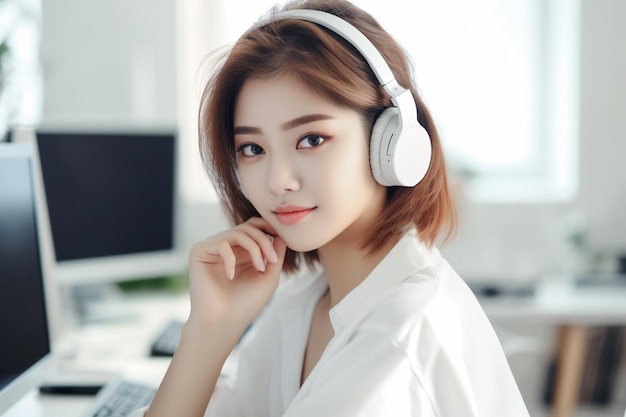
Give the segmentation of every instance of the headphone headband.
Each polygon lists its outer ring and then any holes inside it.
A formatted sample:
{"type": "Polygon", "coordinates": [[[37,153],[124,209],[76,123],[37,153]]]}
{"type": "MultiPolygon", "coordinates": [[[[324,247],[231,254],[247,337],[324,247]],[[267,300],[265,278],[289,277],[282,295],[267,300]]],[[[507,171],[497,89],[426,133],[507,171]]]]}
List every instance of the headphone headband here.
{"type": "Polygon", "coordinates": [[[357,49],[366,60],[373,71],[380,84],[392,98],[396,97],[407,90],[398,84],[392,72],[383,56],[365,35],[349,23],[341,18],[330,13],[316,10],[304,9],[296,9],[281,12],[275,15],[273,20],[289,20],[289,19],[310,21],[329,29],[339,35],[357,49]]]}

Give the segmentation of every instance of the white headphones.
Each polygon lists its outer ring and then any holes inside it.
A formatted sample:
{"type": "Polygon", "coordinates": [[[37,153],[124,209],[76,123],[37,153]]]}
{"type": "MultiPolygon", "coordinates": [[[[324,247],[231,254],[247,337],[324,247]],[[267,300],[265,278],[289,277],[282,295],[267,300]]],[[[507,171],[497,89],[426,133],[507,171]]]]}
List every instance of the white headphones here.
{"type": "Polygon", "coordinates": [[[303,20],[313,22],[333,31],[354,46],[367,61],[381,85],[390,96],[393,106],[384,110],[374,123],[370,140],[370,162],[372,173],[377,182],[385,186],[399,186],[412,187],[418,184],[426,174],[430,164],[432,150],[430,138],[427,131],[420,124],[417,119],[417,110],[411,92],[399,85],[384,58],[366,36],[348,22],[333,14],[316,10],[296,9],[278,13],[273,20],[303,20]]]}

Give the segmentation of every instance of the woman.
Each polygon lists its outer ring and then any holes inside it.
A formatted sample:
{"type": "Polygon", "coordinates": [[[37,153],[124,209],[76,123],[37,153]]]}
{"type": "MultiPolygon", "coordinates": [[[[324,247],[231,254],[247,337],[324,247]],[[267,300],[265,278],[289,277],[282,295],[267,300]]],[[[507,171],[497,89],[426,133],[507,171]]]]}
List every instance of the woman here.
{"type": "Polygon", "coordinates": [[[437,251],[435,241],[454,232],[455,218],[440,141],[433,122],[412,81],[410,66],[402,49],[371,16],[346,1],[294,1],[268,15],[240,38],[216,71],[204,92],[200,117],[201,153],[234,227],[196,244],[190,254],[191,311],[172,363],[146,415],[151,416],[235,416],[529,416],[494,331],[470,290],[437,251]],[[254,322],[253,329],[237,349],[238,367],[237,378],[217,383],[221,368],[247,327],[254,322]],[[347,22],[370,41],[361,39],[341,22],[347,22]],[[383,79],[388,68],[394,80],[383,79]]]}

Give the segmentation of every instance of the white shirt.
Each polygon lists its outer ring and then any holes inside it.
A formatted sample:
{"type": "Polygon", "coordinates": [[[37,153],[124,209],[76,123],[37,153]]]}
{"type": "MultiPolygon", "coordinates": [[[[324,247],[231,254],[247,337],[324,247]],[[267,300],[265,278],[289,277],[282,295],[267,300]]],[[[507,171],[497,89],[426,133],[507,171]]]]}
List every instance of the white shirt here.
{"type": "Polygon", "coordinates": [[[210,403],[206,415],[225,417],[391,416],[484,417],[529,417],[528,413],[494,330],[472,292],[435,249],[430,250],[418,240],[414,233],[407,233],[362,283],[354,289],[329,312],[335,334],[315,367],[300,387],[302,365],[314,308],[328,285],[323,275],[287,279],[256,324],[253,332],[239,346],[236,378],[220,385],[210,403]]]}
{"type": "Polygon", "coordinates": [[[363,282],[353,290],[329,312],[335,334],[314,369],[300,388],[303,361],[314,307],[328,286],[323,275],[287,281],[260,319],[253,335],[244,341],[238,354],[238,373],[232,383],[219,388],[211,402],[207,415],[212,416],[418,416],[475,417],[529,416],[493,328],[471,291],[435,249],[430,250],[417,239],[413,233],[406,234],[363,282]]]}

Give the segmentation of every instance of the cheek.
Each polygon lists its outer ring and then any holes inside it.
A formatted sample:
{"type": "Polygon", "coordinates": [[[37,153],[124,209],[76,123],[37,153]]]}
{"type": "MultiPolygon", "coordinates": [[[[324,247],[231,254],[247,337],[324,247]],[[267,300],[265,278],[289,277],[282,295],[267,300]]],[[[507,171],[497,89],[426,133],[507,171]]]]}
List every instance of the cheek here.
{"type": "Polygon", "coordinates": [[[372,177],[369,161],[369,152],[359,147],[353,147],[345,152],[338,152],[318,165],[317,169],[312,168],[308,170],[308,183],[314,190],[324,207],[332,209],[337,219],[346,215],[351,215],[353,207],[361,207],[364,202],[369,203],[378,185],[372,177]]]}
{"type": "Polygon", "coordinates": [[[364,139],[359,138],[359,146],[353,146],[346,149],[333,155],[334,160],[327,165],[332,168],[328,170],[327,174],[331,175],[332,180],[346,183],[347,189],[358,188],[371,185],[375,182],[372,176],[369,160],[369,150],[368,145],[364,139]]]}

